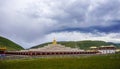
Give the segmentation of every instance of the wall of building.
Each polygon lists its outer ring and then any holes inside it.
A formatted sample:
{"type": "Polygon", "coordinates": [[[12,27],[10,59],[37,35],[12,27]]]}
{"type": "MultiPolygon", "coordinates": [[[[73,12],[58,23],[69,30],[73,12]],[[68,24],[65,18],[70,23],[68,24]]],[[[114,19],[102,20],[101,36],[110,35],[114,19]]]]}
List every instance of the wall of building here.
{"type": "Polygon", "coordinates": [[[115,50],[97,50],[103,54],[115,53],[115,50]]]}

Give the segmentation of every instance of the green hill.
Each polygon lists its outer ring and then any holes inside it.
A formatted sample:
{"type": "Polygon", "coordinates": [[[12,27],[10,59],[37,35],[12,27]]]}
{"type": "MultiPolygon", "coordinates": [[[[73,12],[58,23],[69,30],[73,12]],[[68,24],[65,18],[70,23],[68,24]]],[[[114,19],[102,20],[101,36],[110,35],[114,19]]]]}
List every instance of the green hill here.
{"type": "MultiPolygon", "coordinates": [[[[89,47],[94,46],[98,47],[104,45],[113,45],[117,47],[118,48],[120,48],[120,44],[117,44],[109,42],[99,41],[95,41],[88,40],[84,41],[66,41],[58,42],[58,44],[60,44],[65,45],[65,46],[74,48],[77,47],[83,49],[89,49],[89,47]]],[[[47,42],[49,43],[44,43],[36,46],[30,47],[33,48],[37,48],[42,47],[46,45],[51,44],[51,42],[47,42]]]]}
{"type": "Polygon", "coordinates": [[[9,50],[22,50],[23,48],[19,45],[15,43],[10,40],[0,36],[0,47],[6,47],[8,51],[9,50]]]}

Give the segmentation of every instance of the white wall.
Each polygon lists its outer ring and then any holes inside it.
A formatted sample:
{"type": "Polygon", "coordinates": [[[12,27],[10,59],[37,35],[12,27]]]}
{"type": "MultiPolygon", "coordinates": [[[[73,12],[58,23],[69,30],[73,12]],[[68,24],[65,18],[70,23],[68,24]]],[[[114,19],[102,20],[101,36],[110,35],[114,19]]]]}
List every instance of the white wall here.
{"type": "Polygon", "coordinates": [[[114,53],[115,53],[115,50],[97,50],[103,54],[114,53]]]}

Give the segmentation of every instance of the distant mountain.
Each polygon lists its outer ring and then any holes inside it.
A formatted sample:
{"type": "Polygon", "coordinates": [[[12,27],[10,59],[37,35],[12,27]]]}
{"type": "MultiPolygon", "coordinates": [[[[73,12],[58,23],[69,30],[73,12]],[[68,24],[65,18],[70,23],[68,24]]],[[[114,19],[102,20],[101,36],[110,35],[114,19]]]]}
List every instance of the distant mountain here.
{"type": "Polygon", "coordinates": [[[0,48],[6,47],[8,51],[9,50],[21,50],[25,48],[23,48],[19,45],[8,39],[0,36],[0,48]]]}
{"type": "MultiPolygon", "coordinates": [[[[118,48],[120,48],[120,44],[113,43],[111,42],[97,41],[85,40],[87,41],[66,41],[58,42],[58,44],[61,44],[67,46],[65,47],[69,47],[76,48],[76,47],[82,49],[88,49],[92,46],[94,46],[98,47],[103,45],[107,46],[105,45],[113,45],[117,47],[118,48]]],[[[46,45],[51,44],[51,42],[47,42],[49,43],[44,43],[36,46],[30,47],[33,48],[37,48],[42,47],[46,45]]]]}

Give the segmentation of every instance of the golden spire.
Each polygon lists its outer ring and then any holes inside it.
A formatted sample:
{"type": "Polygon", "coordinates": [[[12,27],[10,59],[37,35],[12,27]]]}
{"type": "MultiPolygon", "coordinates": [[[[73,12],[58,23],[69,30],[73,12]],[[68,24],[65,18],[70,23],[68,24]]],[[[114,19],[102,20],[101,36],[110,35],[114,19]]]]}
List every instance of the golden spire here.
{"type": "Polygon", "coordinates": [[[55,37],[52,44],[55,45],[57,44],[55,37]]]}
{"type": "Polygon", "coordinates": [[[8,48],[4,47],[0,47],[0,50],[6,50],[8,48]]]}

